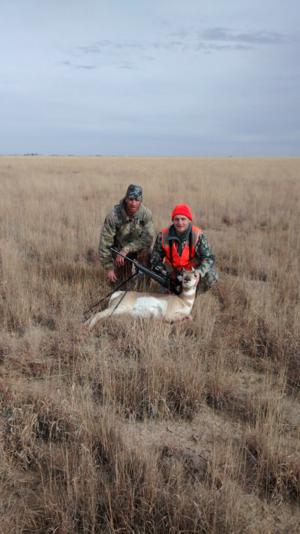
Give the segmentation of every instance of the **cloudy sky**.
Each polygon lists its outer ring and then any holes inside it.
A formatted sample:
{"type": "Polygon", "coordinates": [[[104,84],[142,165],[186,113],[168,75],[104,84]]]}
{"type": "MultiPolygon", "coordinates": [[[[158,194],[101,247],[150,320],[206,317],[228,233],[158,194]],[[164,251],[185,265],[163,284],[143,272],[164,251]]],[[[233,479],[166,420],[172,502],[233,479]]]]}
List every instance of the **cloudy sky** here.
{"type": "Polygon", "coordinates": [[[0,123],[1,133],[0,154],[38,153],[43,154],[161,155],[182,156],[300,156],[300,4],[299,0],[158,0],[0,0],[0,123]]]}

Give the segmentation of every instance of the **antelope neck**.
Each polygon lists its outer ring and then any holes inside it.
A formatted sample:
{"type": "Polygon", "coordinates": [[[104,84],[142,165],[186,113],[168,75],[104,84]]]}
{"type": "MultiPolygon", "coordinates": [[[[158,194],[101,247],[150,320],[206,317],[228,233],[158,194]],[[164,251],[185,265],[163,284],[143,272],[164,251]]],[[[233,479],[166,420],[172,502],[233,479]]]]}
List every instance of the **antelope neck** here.
{"type": "Polygon", "coordinates": [[[196,288],[189,288],[191,289],[183,290],[183,291],[181,295],[181,298],[184,300],[192,301],[194,299],[196,291],[196,288]]]}

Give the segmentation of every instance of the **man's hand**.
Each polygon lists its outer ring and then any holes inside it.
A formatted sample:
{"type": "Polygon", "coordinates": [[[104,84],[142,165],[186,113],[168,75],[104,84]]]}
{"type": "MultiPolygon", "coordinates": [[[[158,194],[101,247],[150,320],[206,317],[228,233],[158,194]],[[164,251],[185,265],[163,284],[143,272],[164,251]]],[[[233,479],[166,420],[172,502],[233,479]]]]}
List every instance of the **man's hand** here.
{"type": "Polygon", "coordinates": [[[114,269],[109,269],[106,274],[106,278],[109,282],[113,283],[117,281],[118,279],[118,278],[114,269]]]}
{"type": "MultiPolygon", "coordinates": [[[[123,256],[117,255],[114,261],[115,265],[118,267],[123,267],[125,262],[125,258],[123,256]]],[[[119,252],[125,256],[127,255],[127,251],[122,249],[122,250],[119,252]]]]}

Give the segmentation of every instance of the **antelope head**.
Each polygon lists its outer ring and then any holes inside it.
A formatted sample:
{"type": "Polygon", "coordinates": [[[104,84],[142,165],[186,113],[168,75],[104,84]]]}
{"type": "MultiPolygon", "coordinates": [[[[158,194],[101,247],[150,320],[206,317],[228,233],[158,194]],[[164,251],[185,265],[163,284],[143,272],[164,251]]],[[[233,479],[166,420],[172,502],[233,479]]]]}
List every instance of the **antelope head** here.
{"type": "Polygon", "coordinates": [[[182,287],[183,289],[187,289],[196,288],[199,280],[199,274],[193,267],[192,270],[183,270],[180,276],[180,280],[182,283],[182,287]]]}

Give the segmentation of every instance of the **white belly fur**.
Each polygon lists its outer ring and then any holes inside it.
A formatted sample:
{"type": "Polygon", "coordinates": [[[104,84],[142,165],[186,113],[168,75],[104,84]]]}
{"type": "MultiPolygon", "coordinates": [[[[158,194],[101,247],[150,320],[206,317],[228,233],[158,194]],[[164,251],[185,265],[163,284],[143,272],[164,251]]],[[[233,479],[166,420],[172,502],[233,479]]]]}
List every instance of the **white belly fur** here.
{"type": "Polygon", "coordinates": [[[162,317],[165,315],[167,307],[167,302],[159,300],[154,297],[149,297],[145,296],[143,297],[139,297],[137,298],[132,311],[132,316],[149,317],[162,317]]]}
{"type": "Polygon", "coordinates": [[[117,298],[121,295],[124,294],[124,291],[117,291],[115,292],[114,292],[110,298],[109,303],[111,303],[117,298]]]}

